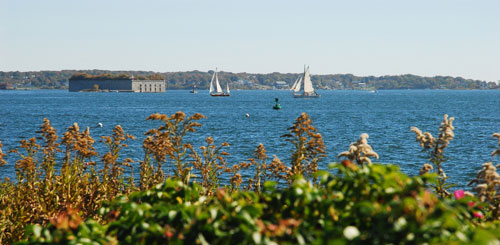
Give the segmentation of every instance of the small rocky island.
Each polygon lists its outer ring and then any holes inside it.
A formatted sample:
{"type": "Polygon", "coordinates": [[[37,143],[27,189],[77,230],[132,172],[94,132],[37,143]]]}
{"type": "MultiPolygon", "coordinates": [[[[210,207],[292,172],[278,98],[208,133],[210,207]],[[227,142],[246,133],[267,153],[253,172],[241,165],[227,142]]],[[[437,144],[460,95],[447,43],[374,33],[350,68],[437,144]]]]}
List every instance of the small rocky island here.
{"type": "Polygon", "coordinates": [[[158,74],[154,74],[146,77],[142,76],[135,77],[132,75],[127,74],[113,75],[109,74],[91,75],[84,73],[74,73],[69,79],[69,92],[136,92],[159,93],[165,92],[166,88],[166,83],[164,77],[158,74]]]}

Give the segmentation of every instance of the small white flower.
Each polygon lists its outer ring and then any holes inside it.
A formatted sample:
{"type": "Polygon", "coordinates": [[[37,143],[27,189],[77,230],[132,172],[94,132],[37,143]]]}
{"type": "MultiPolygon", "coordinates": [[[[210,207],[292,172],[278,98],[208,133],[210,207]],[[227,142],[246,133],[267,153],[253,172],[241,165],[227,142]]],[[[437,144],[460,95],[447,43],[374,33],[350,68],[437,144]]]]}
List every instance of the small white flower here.
{"type": "Polygon", "coordinates": [[[407,222],[405,218],[404,217],[400,217],[394,224],[394,229],[397,231],[399,231],[406,226],[407,222]]]}
{"type": "Polygon", "coordinates": [[[351,240],[359,236],[360,234],[359,230],[354,226],[348,226],[344,229],[343,233],[345,237],[349,240],[351,240]]]}
{"type": "Polygon", "coordinates": [[[455,234],[459,240],[460,239],[462,241],[466,242],[468,240],[467,236],[463,233],[459,231],[458,230],[455,234]]]}

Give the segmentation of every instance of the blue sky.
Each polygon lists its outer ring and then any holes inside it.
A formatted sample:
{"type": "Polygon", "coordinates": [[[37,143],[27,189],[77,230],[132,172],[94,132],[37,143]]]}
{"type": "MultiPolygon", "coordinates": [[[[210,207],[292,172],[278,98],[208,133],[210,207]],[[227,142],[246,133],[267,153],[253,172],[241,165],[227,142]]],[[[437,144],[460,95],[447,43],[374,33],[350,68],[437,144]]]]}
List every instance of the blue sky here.
{"type": "Polygon", "coordinates": [[[74,69],[142,70],[162,72],[199,70],[204,71],[217,67],[223,71],[262,73],[277,72],[299,73],[305,64],[310,65],[312,74],[328,74],[349,73],[357,75],[384,75],[413,74],[426,76],[447,75],[491,81],[500,81],[500,1],[425,0],[415,1],[392,0],[352,1],[334,1],[256,0],[248,1],[228,0],[200,1],[196,0],[158,1],[119,0],[115,1],[77,0],[0,0],[0,71],[28,71],[74,69]]]}

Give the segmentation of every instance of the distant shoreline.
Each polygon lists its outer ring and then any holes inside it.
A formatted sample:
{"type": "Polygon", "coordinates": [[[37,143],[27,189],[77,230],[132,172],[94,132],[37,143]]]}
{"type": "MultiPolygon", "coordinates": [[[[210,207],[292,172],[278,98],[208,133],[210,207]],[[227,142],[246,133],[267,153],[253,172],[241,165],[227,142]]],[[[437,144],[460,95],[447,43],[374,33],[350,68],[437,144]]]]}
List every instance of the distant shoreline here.
{"type": "MultiPolygon", "coordinates": [[[[194,84],[200,90],[208,89],[213,71],[165,72],[161,73],[149,71],[120,71],[98,70],[63,70],[61,71],[35,71],[21,72],[17,71],[5,72],[0,72],[0,88],[9,86],[20,89],[67,89],[72,75],[79,73],[84,73],[90,76],[131,76],[135,77],[162,76],[166,82],[166,90],[190,90],[194,84]]],[[[448,76],[440,76],[426,77],[409,74],[399,75],[371,76],[358,76],[351,74],[339,74],[317,75],[313,73],[311,77],[315,89],[338,90],[386,90],[409,89],[448,89],[457,90],[480,89],[500,89],[499,82],[488,81],[448,76]]],[[[218,71],[219,79],[222,83],[230,83],[231,89],[262,90],[290,87],[296,79],[299,73],[278,73],[258,74],[242,72],[238,73],[218,71]]]]}
{"type": "MultiPolygon", "coordinates": [[[[462,91],[477,91],[496,90],[500,90],[500,88],[459,88],[455,89],[379,89],[376,91],[391,91],[412,90],[417,91],[426,90],[443,91],[447,90],[462,91]]],[[[38,88],[34,87],[32,88],[26,88],[4,89],[0,89],[0,91],[25,91],[46,90],[55,90],[68,91],[68,88],[38,88]]],[[[285,89],[234,89],[231,91],[290,91],[285,89]]],[[[368,92],[373,90],[367,89],[316,89],[319,91],[364,91],[368,92]]],[[[134,93],[130,91],[101,90],[95,91],[90,90],[88,91],[80,91],[78,92],[89,93],[95,92],[98,93],[116,92],[129,93],[134,93]]],[[[190,91],[193,89],[181,88],[176,88],[172,89],[168,89],[163,93],[167,93],[170,91],[190,91]]],[[[208,89],[199,89],[200,92],[206,91],[208,94],[208,89]]]]}

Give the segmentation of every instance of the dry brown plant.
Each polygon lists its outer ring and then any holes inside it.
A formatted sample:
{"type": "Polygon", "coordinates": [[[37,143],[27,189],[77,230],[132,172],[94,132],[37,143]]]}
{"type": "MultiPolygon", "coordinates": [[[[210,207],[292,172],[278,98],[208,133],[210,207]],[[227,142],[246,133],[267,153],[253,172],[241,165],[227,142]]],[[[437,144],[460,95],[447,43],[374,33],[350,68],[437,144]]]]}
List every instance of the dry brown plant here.
{"type": "MultiPolygon", "coordinates": [[[[201,114],[197,113],[190,117],[186,117],[185,113],[179,111],[169,117],[163,114],[156,113],[149,116],[146,120],[150,120],[161,121],[163,124],[159,128],[150,130],[146,133],[147,137],[142,144],[145,151],[145,157],[141,164],[141,170],[140,189],[146,189],[155,184],[164,181],[165,175],[162,166],[166,163],[170,163],[173,167],[174,176],[178,178],[185,183],[188,183],[191,177],[191,169],[187,160],[188,156],[189,144],[184,142],[184,138],[188,132],[195,132],[197,128],[202,126],[197,121],[206,117],[201,114]],[[152,159],[156,165],[156,170],[151,164],[152,159]]],[[[169,167],[167,164],[167,172],[169,167]]]]}
{"type": "Polygon", "coordinates": [[[265,176],[266,178],[266,161],[268,157],[267,157],[265,148],[263,144],[259,144],[254,152],[254,154],[255,158],[250,158],[249,160],[251,165],[254,166],[255,170],[255,175],[254,173],[253,181],[255,182],[255,186],[254,190],[258,193],[260,193],[262,184],[266,181],[265,176]]]}
{"type": "MultiPolygon", "coordinates": [[[[265,148],[263,144],[259,144],[254,152],[254,158],[247,159],[250,162],[244,162],[237,165],[233,166],[233,168],[238,170],[243,169],[253,168],[255,174],[247,180],[247,185],[246,189],[256,191],[254,192],[260,193],[262,188],[263,183],[266,181],[266,176],[267,176],[266,172],[267,168],[266,161],[268,157],[267,157],[265,148]]],[[[234,180],[240,181],[241,185],[241,175],[233,175],[236,179],[234,180]]]]}
{"type": "Polygon", "coordinates": [[[0,166],[6,165],[7,163],[4,159],[4,158],[6,155],[7,154],[3,153],[2,148],[3,146],[1,140],[0,142],[0,166]]]}
{"type": "MultiPolygon", "coordinates": [[[[84,218],[90,217],[100,220],[97,213],[103,201],[109,201],[118,195],[129,193],[129,188],[125,188],[123,173],[117,163],[119,150],[127,146],[121,142],[132,137],[124,133],[120,126],[116,127],[112,136],[103,137],[103,142],[108,144],[110,151],[102,157],[103,162],[110,167],[98,171],[96,163],[93,158],[97,156],[94,146],[95,141],[90,135],[90,129],[82,131],[76,123],[69,127],[59,143],[57,133],[48,120],[45,118],[39,132],[40,145],[35,137],[20,142],[20,147],[11,151],[17,154],[20,159],[16,161],[15,169],[17,181],[13,182],[7,179],[0,183],[0,244],[10,243],[21,239],[23,235],[25,226],[29,224],[39,224],[44,225],[53,220],[64,210],[72,210],[73,213],[77,212],[84,218]],[[61,152],[60,145],[65,150],[61,164],[56,164],[60,158],[57,153],[61,152]],[[56,172],[56,166],[60,166],[60,173],[56,172]]],[[[130,159],[122,161],[122,165],[130,164],[130,159]]],[[[133,186],[133,179],[129,179],[129,186],[133,186]]]]}
{"type": "Polygon", "coordinates": [[[292,178],[291,168],[289,167],[284,163],[275,155],[274,154],[273,159],[270,163],[266,165],[266,172],[265,177],[266,175],[267,180],[273,180],[279,183],[282,180],[291,184],[292,180],[291,176],[292,178]]]}
{"type": "Polygon", "coordinates": [[[423,175],[427,173],[432,170],[433,170],[433,166],[427,163],[425,163],[421,169],[420,168],[419,175],[423,175]]]}
{"type": "Polygon", "coordinates": [[[349,150],[341,153],[337,156],[340,160],[341,157],[345,157],[351,161],[351,162],[355,162],[359,165],[368,164],[368,165],[372,164],[370,157],[375,157],[377,160],[379,157],[377,153],[376,153],[368,143],[369,134],[363,133],[362,135],[361,133],[359,140],[350,144],[349,150]]]}
{"type": "Polygon", "coordinates": [[[431,133],[427,132],[422,133],[422,131],[416,127],[411,127],[410,130],[415,133],[416,137],[416,141],[420,143],[420,145],[423,149],[423,151],[428,153],[430,162],[434,165],[435,168],[424,167],[421,169],[427,169],[427,171],[421,171],[422,174],[429,172],[431,170],[438,174],[438,184],[434,186],[437,193],[442,197],[450,195],[450,194],[447,190],[453,185],[446,183],[448,177],[444,171],[442,166],[446,159],[444,155],[444,149],[448,146],[450,141],[454,139],[454,134],[453,130],[455,129],[453,125],[454,118],[452,117],[448,118],[448,114],[445,114],[443,120],[440,125],[439,130],[440,132],[438,138],[434,138],[431,133]]]}
{"type": "Polygon", "coordinates": [[[44,142],[42,152],[43,150],[43,167],[46,171],[46,174],[51,174],[48,176],[46,176],[46,179],[51,179],[54,172],[52,172],[55,162],[55,156],[57,152],[61,152],[61,149],[59,149],[60,144],[58,142],[58,137],[56,129],[52,126],[47,118],[43,118],[43,123],[40,129],[42,129],[36,133],[40,133],[44,142]]]}
{"type": "Polygon", "coordinates": [[[494,150],[491,154],[492,157],[495,157],[496,155],[500,155],[500,133],[494,133],[492,136],[492,137],[497,138],[498,142],[498,149],[494,150]]]}
{"type": "Polygon", "coordinates": [[[41,146],[35,142],[37,138],[33,137],[28,140],[20,140],[20,147],[25,151],[23,152],[18,149],[12,150],[11,153],[16,153],[20,156],[20,160],[16,161],[16,174],[18,178],[18,183],[23,183],[27,184],[29,188],[35,188],[34,183],[37,181],[40,174],[38,170],[40,166],[37,166],[38,156],[37,154],[41,146]]]}
{"type": "Polygon", "coordinates": [[[127,193],[131,193],[134,189],[133,166],[130,164],[134,162],[131,158],[127,158],[120,163],[118,160],[121,150],[129,145],[122,143],[128,139],[134,140],[136,138],[130,134],[126,134],[121,126],[117,125],[113,130],[113,134],[110,136],[101,136],[101,141],[108,147],[108,151],[100,158],[104,165],[103,169],[101,170],[102,184],[109,187],[105,189],[107,198],[114,198],[119,193],[123,192],[125,188],[123,179],[120,179],[123,174],[124,170],[122,166],[126,166],[130,169],[130,173],[128,181],[129,185],[127,193]]]}
{"type": "Polygon", "coordinates": [[[318,163],[320,159],[326,157],[325,152],[326,147],[325,146],[321,135],[316,128],[312,126],[312,121],[307,113],[302,113],[295,121],[293,126],[287,129],[291,133],[280,136],[292,143],[295,148],[292,154],[291,167],[290,175],[301,175],[308,179],[312,179],[313,182],[316,182],[316,178],[312,176],[318,169],[318,163]]]}
{"type": "MultiPolygon", "coordinates": [[[[205,139],[206,145],[200,147],[201,155],[197,153],[194,149],[192,145],[189,144],[185,146],[192,151],[189,156],[194,160],[190,162],[196,170],[200,173],[201,177],[201,184],[205,189],[206,195],[211,196],[219,188],[220,184],[220,176],[224,173],[227,168],[228,163],[224,157],[230,154],[222,150],[225,147],[229,147],[229,144],[226,142],[221,143],[221,145],[217,147],[214,143],[214,139],[212,137],[208,137],[205,139]]],[[[186,170],[191,172],[191,166],[186,170]]]]}
{"type": "Polygon", "coordinates": [[[233,165],[231,168],[228,168],[223,171],[230,174],[231,172],[231,176],[229,180],[230,185],[229,190],[232,194],[235,191],[239,190],[243,180],[239,170],[248,168],[251,164],[244,162],[233,165]]]}
{"type": "MultiPolygon", "coordinates": [[[[76,122],[71,126],[67,130],[63,135],[61,145],[65,146],[66,150],[64,160],[61,169],[61,179],[60,181],[62,189],[62,203],[72,203],[70,204],[78,203],[83,204],[82,199],[81,201],[82,196],[77,194],[79,190],[87,190],[87,176],[83,176],[88,165],[94,167],[95,163],[92,158],[98,155],[94,147],[95,140],[90,135],[90,129],[87,127],[84,131],[80,132],[80,128],[76,122]]],[[[78,208],[81,206],[73,206],[78,208]]]]}
{"type": "Polygon", "coordinates": [[[486,202],[491,202],[495,199],[500,198],[500,176],[497,172],[496,168],[492,162],[487,162],[482,165],[482,169],[478,173],[475,179],[469,182],[468,185],[476,184],[474,190],[481,201],[486,202]]]}
{"type": "MultiPolygon", "coordinates": [[[[475,191],[479,199],[483,202],[489,203],[489,207],[495,217],[500,217],[500,174],[498,174],[497,169],[500,165],[494,166],[493,162],[487,162],[482,165],[482,169],[478,173],[475,179],[469,182],[468,185],[470,186],[474,184],[473,191],[475,191]]],[[[491,157],[493,158],[498,155],[500,155],[500,133],[495,133],[491,136],[498,139],[498,148],[491,153],[491,157]]]]}
{"type": "Polygon", "coordinates": [[[283,181],[286,183],[291,184],[293,180],[290,167],[286,166],[278,157],[274,156],[272,161],[268,165],[266,162],[268,158],[263,144],[259,144],[254,152],[255,158],[251,158],[246,162],[242,162],[234,165],[230,168],[226,169],[225,172],[231,173],[230,182],[230,191],[233,192],[239,189],[243,181],[240,171],[244,169],[249,169],[253,167],[254,172],[253,177],[247,178],[247,185],[242,189],[248,190],[252,190],[257,192],[261,192],[263,183],[266,181],[270,180],[278,182],[283,181]]]}

